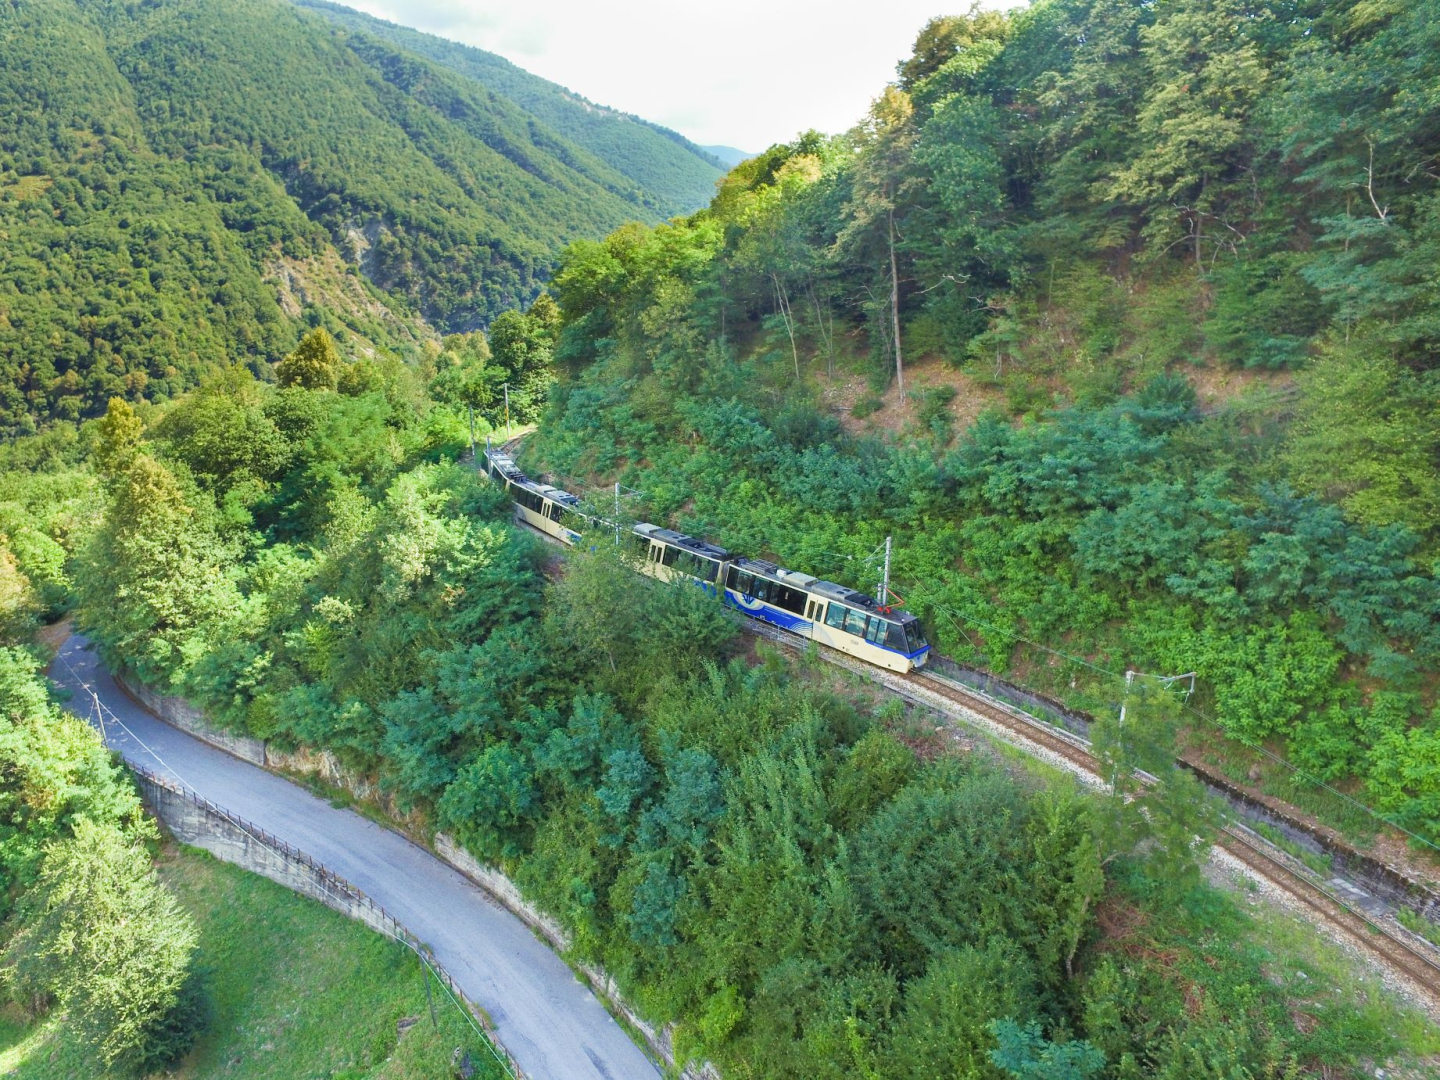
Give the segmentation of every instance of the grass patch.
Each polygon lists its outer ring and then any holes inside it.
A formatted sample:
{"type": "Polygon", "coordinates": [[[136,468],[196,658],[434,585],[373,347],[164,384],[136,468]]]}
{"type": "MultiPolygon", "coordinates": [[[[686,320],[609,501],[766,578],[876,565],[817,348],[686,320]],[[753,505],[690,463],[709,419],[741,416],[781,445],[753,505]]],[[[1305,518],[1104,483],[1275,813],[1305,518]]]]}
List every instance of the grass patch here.
{"type": "Polygon", "coordinates": [[[1315,852],[1290,839],[1280,830],[1264,822],[1247,822],[1251,829],[1263,837],[1272,844],[1300,861],[1313,872],[1320,875],[1329,875],[1332,871],[1332,859],[1327,855],[1315,852]]]}
{"type": "Polygon", "coordinates": [[[35,175],[17,176],[9,180],[0,180],[0,193],[9,193],[18,201],[32,199],[44,194],[54,183],[53,178],[47,175],[35,175]]]}
{"type": "Polygon", "coordinates": [[[1436,946],[1440,946],[1440,926],[1408,908],[1400,907],[1396,910],[1396,917],[1402,926],[1419,935],[1436,946]]]}
{"type": "MultiPolygon", "coordinates": [[[[169,846],[160,854],[160,876],[197,920],[213,1009],[212,1021],[192,1052],[169,1076],[179,1080],[449,1080],[455,1048],[467,1051],[480,1079],[497,1080],[507,1075],[437,982],[430,981],[438,1026],[432,1026],[421,965],[409,951],[345,917],[276,884],[193,849],[169,846]],[[418,1018],[402,1037],[397,1026],[405,1018],[418,1018]]],[[[0,1011],[0,1075],[19,1080],[93,1080],[98,1069],[74,1050],[61,1016],[28,1026],[14,1013],[0,1011]]]]}
{"type": "MultiPolygon", "coordinates": [[[[1347,952],[1316,931],[1313,922],[1254,898],[1245,903],[1242,918],[1226,922],[1225,935],[1258,958],[1273,980],[1285,986],[1293,1008],[1306,1002],[1333,1001],[1333,1005],[1314,1012],[1362,1033],[1377,1046],[1391,1039],[1397,1050],[1385,1065],[1389,1076],[1430,1076],[1440,1047],[1440,1030],[1418,1009],[1404,1003],[1384,987],[1378,975],[1347,952]]],[[[1227,894],[1217,894],[1229,908],[1238,909],[1243,906],[1227,894]]]]}

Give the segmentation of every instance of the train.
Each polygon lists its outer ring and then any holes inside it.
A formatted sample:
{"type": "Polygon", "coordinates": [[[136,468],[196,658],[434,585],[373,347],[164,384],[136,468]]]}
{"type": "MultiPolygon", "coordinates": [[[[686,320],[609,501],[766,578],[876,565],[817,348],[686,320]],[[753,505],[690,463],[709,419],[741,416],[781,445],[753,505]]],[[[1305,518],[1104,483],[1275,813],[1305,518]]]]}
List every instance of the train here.
{"type": "Polygon", "coordinates": [[[919,620],[864,593],[766,560],[741,557],[718,545],[649,523],[621,525],[581,510],[581,499],[568,491],[530,479],[507,453],[487,447],[484,453],[484,472],[512,496],[514,519],[570,547],[582,543],[586,534],[612,536],[625,545],[641,571],[662,581],[691,581],[737,611],[876,666],[903,673],[923,667],[931,651],[919,620]]]}

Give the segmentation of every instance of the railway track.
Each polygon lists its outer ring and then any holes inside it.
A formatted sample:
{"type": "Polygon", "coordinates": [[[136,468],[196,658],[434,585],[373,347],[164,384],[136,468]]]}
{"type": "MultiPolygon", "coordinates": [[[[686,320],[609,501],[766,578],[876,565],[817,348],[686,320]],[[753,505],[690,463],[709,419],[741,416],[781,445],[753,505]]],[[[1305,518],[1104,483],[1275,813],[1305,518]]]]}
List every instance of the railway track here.
{"type": "MultiPolygon", "coordinates": [[[[1433,1017],[1440,1017],[1440,952],[1395,922],[1370,915],[1339,896],[1302,863],[1242,824],[1226,825],[1214,844],[1248,871],[1288,895],[1295,902],[1410,985],[1413,995],[1428,1002],[1433,1017]]],[[[871,680],[912,703],[927,707],[972,726],[979,726],[1019,750],[1065,769],[1093,788],[1106,787],[1101,765],[1085,738],[1048,723],[983,692],[923,669],[903,675],[865,664],[830,649],[820,649],[821,658],[871,680]]],[[[804,637],[763,622],[746,619],[745,629],[794,651],[804,651],[811,643],[804,637]]],[[[559,541],[531,527],[535,534],[563,548],[559,541]]],[[[521,438],[504,443],[505,452],[513,452],[521,438]]]]}
{"type": "MultiPolygon", "coordinates": [[[[1214,845],[1255,875],[1279,889],[1364,952],[1376,957],[1391,971],[1405,980],[1417,995],[1429,1001],[1433,1016],[1440,1012],[1440,957],[1403,927],[1370,915],[1336,894],[1302,864],[1243,825],[1230,824],[1218,836],[1214,845]]],[[[1010,745],[1051,760],[1093,787],[1105,786],[1102,767],[1084,738],[1053,726],[988,695],[924,670],[903,675],[872,668],[823,649],[822,658],[862,675],[906,699],[971,724],[974,716],[1010,745]]],[[[752,624],[749,628],[764,637],[792,649],[803,650],[808,643],[803,637],[763,624],[752,624]]]]}

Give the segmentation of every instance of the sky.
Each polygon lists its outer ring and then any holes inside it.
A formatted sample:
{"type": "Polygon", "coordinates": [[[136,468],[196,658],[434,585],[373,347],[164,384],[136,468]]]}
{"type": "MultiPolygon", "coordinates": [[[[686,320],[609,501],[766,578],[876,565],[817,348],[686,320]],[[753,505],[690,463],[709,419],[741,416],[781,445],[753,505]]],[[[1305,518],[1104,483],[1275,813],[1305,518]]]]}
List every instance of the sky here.
{"type": "MultiPolygon", "coordinates": [[[[888,0],[883,6],[857,0],[736,0],[701,3],[690,0],[547,0],[525,3],[501,0],[341,0],[371,15],[488,50],[594,101],[673,128],[701,145],[721,144],[756,153],[813,126],[829,134],[851,128],[894,74],[897,62],[909,53],[919,29],[934,15],[966,11],[970,0],[888,0]]],[[[993,0],[985,6],[1010,6],[1015,0],[993,0]]]]}

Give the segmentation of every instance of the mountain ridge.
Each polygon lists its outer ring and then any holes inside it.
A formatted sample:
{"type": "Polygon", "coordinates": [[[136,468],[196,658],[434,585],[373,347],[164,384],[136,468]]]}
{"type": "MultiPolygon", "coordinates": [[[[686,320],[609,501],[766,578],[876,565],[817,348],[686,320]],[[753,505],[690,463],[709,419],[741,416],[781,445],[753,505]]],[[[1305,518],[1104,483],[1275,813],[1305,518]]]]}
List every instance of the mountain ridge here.
{"type": "Polygon", "coordinates": [[[32,0],[0,11],[0,112],[12,119],[0,139],[0,405],[0,433],[21,434],[43,423],[95,415],[112,395],[136,400],[168,397],[237,360],[261,374],[311,326],[325,324],[351,354],[413,354],[434,334],[472,330],[536,295],[563,246],[637,220],[653,223],[706,201],[720,170],[640,122],[612,125],[593,151],[471,76],[285,0],[165,0],[139,7],[112,0],[32,0]],[[676,154],[691,172],[665,179],[676,154]]]}
{"type": "Polygon", "coordinates": [[[722,162],[731,167],[758,155],[754,153],[741,150],[736,147],[720,144],[702,146],[701,148],[722,162]]]}
{"type": "Polygon", "coordinates": [[[717,182],[730,165],[726,161],[673,130],[621,110],[595,102],[569,88],[534,75],[508,59],[479,48],[382,19],[327,0],[292,0],[296,7],[313,12],[336,25],[386,40],[477,82],[528,111],[574,143],[614,163],[616,168],[647,189],[662,194],[661,212],[665,216],[688,213],[707,203],[717,182]],[[675,173],[674,181],[664,179],[660,166],[675,173]]]}

